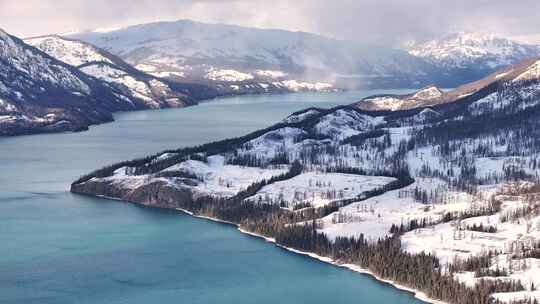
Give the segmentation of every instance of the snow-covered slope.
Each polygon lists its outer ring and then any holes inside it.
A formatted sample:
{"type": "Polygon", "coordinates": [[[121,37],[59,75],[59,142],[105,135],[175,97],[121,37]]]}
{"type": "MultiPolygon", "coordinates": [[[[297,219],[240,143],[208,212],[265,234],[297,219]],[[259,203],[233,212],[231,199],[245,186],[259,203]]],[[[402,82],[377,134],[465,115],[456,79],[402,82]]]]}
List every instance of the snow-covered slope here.
{"type": "Polygon", "coordinates": [[[364,45],[360,42],[341,41],[307,33],[260,29],[218,24],[207,24],[184,20],[173,22],[161,22],[138,25],[107,31],[91,31],[72,34],[70,36],[90,43],[117,55],[145,72],[161,77],[189,80],[241,82],[254,80],[262,82],[274,79],[314,83],[320,82],[333,84],[338,87],[415,87],[433,84],[443,87],[453,87],[479,79],[500,68],[540,54],[540,47],[517,42],[490,34],[470,33],[458,33],[429,41],[416,43],[401,50],[382,47],[364,45]]]}
{"type": "MultiPolygon", "coordinates": [[[[432,104],[431,108],[381,112],[361,110],[354,106],[343,106],[330,109],[307,109],[293,114],[277,124],[244,136],[197,147],[167,151],[153,156],[104,168],[79,179],[72,186],[73,192],[113,197],[150,206],[187,210],[197,215],[238,223],[242,229],[276,239],[278,243],[300,250],[326,254],[339,264],[344,263],[365,266],[356,256],[368,247],[356,247],[358,240],[366,240],[371,244],[380,244],[381,240],[390,237],[405,251],[420,259],[427,258],[422,253],[431,253],[421,270],[408,263],[396,263],[399,254],[392,254],[383,266],[384,270],[402,269],[407,275],[422,276],[418,271],[434,273],[424,282],[405,286],[428,292],[432,280],[443,274],[445,286],[452,280],[466,283],[468,295],[476,294],[481,300],[473,303],[494,303],[490,297],[508,301],[540,296],[533,286],[539,285],[540,261],[540,142],[540,81],[535,75],[538,60],[529,60],[491,75],[491,82],[467,97],[451,102],[432,104]],[[340,246],[338,251],[322,252],[318,245],[326,248],[331,245],[340,246]],[[352,260],[343,260],[342,252],[354,251],[352,260]],[[342,245],[350,237],[351,246],[342,245]],[[309,237],[317,234],[321,242],[309,237]],[[291,238],[300,243],[289,243],[291,238]]],[[[435,87],[427,87],[407,98],[429,102],[440,99],[446,94],[435,87]]],[[[450,302],[465,288],[455,285],[447,298],[431,290],[431,295],[450,302]]],[[[385,245],[369,255],[383,255],[391,248],[385,245]]],[[[393,278],[383,270],[379,275],[384,279],[393,278]]]]}
{"type": "Polygon", "coordinates": [[[358,106],[363,109],[374,110],[389,110],[393,111],[407,109],[422,106],[431,105],[435,102],[441,99],[444,93],[442,90],[434,86],[429,86],[424,88],[423,88],[413,94],[403,96],[393,95],[387,95],[368,97],[358,103],[358,106]]]}
{"type": "Polygon", "coordinates": [[[522,60],[540,55],[540,46],[516,42],[493,34],[487,34],[472,32],[462,32],[445,36],[441,38],[428,41],[412,45],[409,49],[410,54],[427,60],[436,65],[452,69],[479,69],[490,70],[513,64],[522,60]]]}
{"type": "Polygon", "coordinates": [[[57,59],[73,66],[78,67],[84,64],[95,62],[100,62],[113,63],[112,60],[102,53],[99,49],[81,41],[66,39],[52,34],[51,36],[46,36],[24,39],[25,43],[33,46],[41,50],[51,56],[57,59]]]}
{"type": "Polygon", "coordinates": [[[88,125],[112,120],[111,111],[130,110],[141,108],[141,106],[120,91],[94,78],[90,77],[71,66],[61,62],[1,30],[0,32],[0,135],[8,135],[86,129],[88,125]]]}
{"type": "Polygon", "coordinates": [[[359,43],[340,41],[307,33],[278,30],[268,30],[227,25],[198,23],[192,21],[182,20],[175,22],[162,22],[138,25],[110,31],[89,31],[70,35],[70,37],[82,40],[97,46],[117,55],[138,68],[154,75],[182,79],[237,81],[247,81],[255,79],[259,81],[282,80],[315,83],[320,82],[341,85],[350,84],[380,86],[403,86],[418,82],[424,83],[433,72],[430,65],[404,51],[372,46],[368,47],[359,43]]]}
{"type": "Polygon", "coordinates": [[[488,92],[500,84],[510,82],[521,82],[536,81],[540,79],[540,57],[536,56],[531,59],[525,60],[513,65],[508,66],[497,71],[479,80],[461,86],[455,89],[444,92],[435,86],[429,86],[422,89],[413,94],[405,95],[383,95],[368,97],[362,100],[356,104],[359,108],[367,110],[388,110],[393,111],[432,106],[439,104],[450,103],[469,98],[475,94],[485,95],[484,91],[488,92]]]}
{"type": "Polygon", "coordinates": [[[26,38],[25,42],[32,45],[53,57],[73,66],[78,67],[82,72],[106,82],[122,91],[132,99],[137,100],[148,108],[179,107],[185,106],[191,103],[191,99],[185,92],[175,91],[164,81],[136,70],[119,58],[84,42],[60,37],[54,35],[27,39],[26,38]]]}

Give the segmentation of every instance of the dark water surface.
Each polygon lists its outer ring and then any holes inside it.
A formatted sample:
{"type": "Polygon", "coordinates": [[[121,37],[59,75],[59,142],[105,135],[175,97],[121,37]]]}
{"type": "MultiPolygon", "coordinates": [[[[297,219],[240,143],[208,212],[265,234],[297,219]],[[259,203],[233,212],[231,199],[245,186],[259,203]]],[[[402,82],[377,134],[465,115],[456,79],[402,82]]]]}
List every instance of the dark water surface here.
{"type": "Polygon", "coordinates": [[[326,303],[373,303],[377,304],[420,303],[410,295],[378,282],[368,277],[287,252],[258,239],[241,234],[235,228],[190,217],[176,212],[147,209],[124,203],[74,195],[68,192],[69,184],[79,176],[99,167],[122,160],[143,156],[166,149],[193,145],[244,134],[272,124],[297,110],[311,106],[328,107],[351,102],[376,91],[363,91],[326,94],[303,94],[248,96],[215,100],[191,108],[118,114],[116,122],[91,128],[90,132],[4,138],[0,138],[0,303],[326,303]]]}

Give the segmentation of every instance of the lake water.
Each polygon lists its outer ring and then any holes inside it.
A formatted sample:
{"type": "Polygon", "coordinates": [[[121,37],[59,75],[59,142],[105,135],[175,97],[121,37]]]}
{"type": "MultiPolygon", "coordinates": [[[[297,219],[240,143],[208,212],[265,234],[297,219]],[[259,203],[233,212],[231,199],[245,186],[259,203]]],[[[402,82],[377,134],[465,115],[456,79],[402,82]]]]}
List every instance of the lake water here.
{"type": "Polygon", "coordinates": [[[69,183],[84,173],[111,163],[155,153],[165,149],[193,145],[242,134],[271,125],[294,111],[312,106],[326,107],[350,103],[377,91],[249,96],[213,100],[191,108],[116,114],[117,122],[94,127],[84,133],[42,135],[0,139],[0,303],[307,303],[374,303],[378,304],[421,303],[410,295],[368,277],[290,253],[256,238],[241,234],[233,227],[190,217],[176,212],[141,208],[130,204],[75,195],[68,193],[69,183]]]}

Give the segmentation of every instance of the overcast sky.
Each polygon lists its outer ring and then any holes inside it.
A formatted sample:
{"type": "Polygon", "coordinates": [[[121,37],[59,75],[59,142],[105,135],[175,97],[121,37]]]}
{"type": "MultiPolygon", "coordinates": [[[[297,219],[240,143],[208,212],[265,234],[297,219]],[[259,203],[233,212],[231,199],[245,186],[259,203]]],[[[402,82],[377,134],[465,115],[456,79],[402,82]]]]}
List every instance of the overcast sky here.
{"type": "Polygon", "coordinates": [[[351,39],[380,44],[393,44],[411,39],[419,39],[454,31],[469,30],[498,33],[509,36],[518,36],[540,34],[540,0],[323,0],[0,0],[0,27],[13,34],[23,37],[96,28],[120,27],[133,24],[163,20],[189,19],[206,22],[234,24],[267,28],[278,28],[311,32],[342,39],[351,39]]]}

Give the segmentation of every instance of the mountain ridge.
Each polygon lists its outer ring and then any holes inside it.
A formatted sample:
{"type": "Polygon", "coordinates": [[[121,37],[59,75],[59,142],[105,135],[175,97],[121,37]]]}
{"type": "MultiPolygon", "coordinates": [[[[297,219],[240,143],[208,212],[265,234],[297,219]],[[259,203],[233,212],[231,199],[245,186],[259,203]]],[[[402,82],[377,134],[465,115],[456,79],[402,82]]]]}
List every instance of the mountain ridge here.
{"type": "MultiPolygon", "coordinates": [[[[202,81],[208,80],[207,73],[212,70],[234,70],[240,73],[256,76],[256,70],[279,71],[290,79],[309,82],[329,82],[340,88],[372,88],[421,87],[434,84],[440,87],[455,87],[483,77],[504,65],[515,63],[530,56],[539,54],[540,47],[518,43],[508,39],[493,36],[489,39],[481,33],[458,33],[430,41],[443,41],[462,36],[459,41],[487,41],[484,47],[476,45],[476,61],[468,60],[468,53],[459,53],[457,57],[463,65],[458,66],[447,64],[441,58],[431,58],[419,50],[422,44],[416,44],[417,49],[410,47],[392,48],[333,38],[300,31],[289,31],[278,29],[265,29],[223,24],[210,24],[187,20],[180,20],[132,25],[103,32],[88,31],[69,35],[106,49],[128,61],[136,67],[167,76],[196,79],[202,81]],[[506,56],[493,57],[490,47],[497,44],[509,52],[506,56]],[[170,49],[171,54],[158,49],[170,49]]],[[[423,43],[428,46],[427,53],[436,51],[442,46],[428,42],[423,43]]],[[[459,44],[455,48],[460,49],[459,44]]]]}
{"type": "Polygon", "coordinates": [[[204,81],[207,72],[213,67],[220,70],[231,69],[254,75],[256,70],[280,71],[291,76],[286,80],[330,82],[339,77],[343,83],[357,79],[373,83],[377,81],[395,84],[396,82],[413,83],[412,78],[422,77],[429,72],[429,65],[404,51],[378,47],[371,47],[351,41],[339,40],[305,32],[292,32],[284,30],[273,30],[243,27],[231,25],[216,25],[183,20],[174,22],[162,22],[136,25],[106,32],[88,32],[68,35],[98,46],[118,55],[136,67],[140,65],[154,67],[161,73],[170,73],[178,77],[191,77],[204,81]],[[388,75],[394,75],[397,79],[389,79],[388,75]]]}
{"type": "Polygon", "coordinates": [[[94,46],[78,40],[65,38],[56,35],[25,39],[24,41],[60,60],[75,67],[88,75],[95,77],[117,88],[122,91],[132,99],[138,100],[148,108],[152,109],[174,107],[183,107],[194,103],[194,99],[188,90],[173,90],[167,81],[154,77],[136,69],[118,57],[94,46]]]}
{"type": "Polygon", "coordinates": [[[498,70],[483,78],[461,86],[455,89],[444,92],[434,86],[434,88],[441,92],[437,97],[425,99],[418,98],[417,94],[424,89],[412,94],[404,95],[380,95],[367,97],[356,103],[354,105],[360,109],[376,111],[397,110],[405,110],[417,108],[429,107],[437,105],[455,102],[474,94],[487,87],[506,82],[521,82],[534,81],[540,79],[540,56],[525,60],[518,63],[498,70]]]}
{"type": "Polygon", "coordinates": [[[452,69],[468,69],[475,65],[479,65],[484,66],[484,69],[491,68],[500,68],[520,61],[526,59],[540,55],[540,46],[538,45],[517,42],[510,38],[506,38],[492,33],[470,32],[456,32],[430,40],[410,45],[407,49],[410,54],[424,59],[438,66],[446,67],[452,69]]]}
{"type": "Polygon", "coordinates": [[[111,111],[136,109],[140,106],[130,102],[119,92],[105,85],[96,79],[81,72],[75,68],[58,60],[12,36],[0,29],[0,60],[2,64],[0,68],[0,96],[3,106],[0,110],[1,119],[0,124],[0,132],[4,135],[13,135],[33,133],[84,130],[91,124],[112,121],[111,111]]]}
{"type": "MultiPolygon", "coordinates": [[[[376,55],[366,53],[356,54],[356,50],[363,52],[370,47],[305,32],[293,32],[276,29],[259,29],[230,25],[207,24],[186,20],[172,22],[162,22],[137,25],[114,30],[71,34],[68,38],[57,35],[47,35],[29,38],[24,41],[40,49],[48,56],[71,66],[84,74],[84,78],[123,101],[102,104],[102,117],[71,129],[85,129],[88,125],[102,120],[109,121],[112,116],[104,112],[151,108],[181,107],[193,104],[198,100],[227,95],[294,92],[299,91],[335,91],[337,80],[346,87],[355,82],[377,83],[383,87],[392,84],[424,84],[424,89],[431,89],[431,93],[421,90],[413,96],[379,96],[369,102],[364,101],[357,106],[372,110],[404,109],[450,102],[466,97],[481,88],[512,72],[496,72],[478,81],[468,83],[448,92],[440,92],[437,85],[441,77],[460,78],[459,73],[466,71],[469,79],[479,71],[459,70],[456,75],[432,68],[437,64],[427,63],[422,58],[409,55],[403,56],[405,51],[382,49],[372,50],[376,55]],[[355,74],[352,62],[374,74],[355,74]],[[96,46],[78,38],[100,41],[103,45],[96,46]],[[187,51],[180,49],[188,42],[194,42],[187,51]],[[271,38],[278,34],[282,39],[264,39],[265,32],[271,38]],[[338,67],[333,71],[325,71],[328,66],[338,67]],[[269,51],[263,46],[278,46],[269,51]],[[428,96],[438,90],[440,96],[428,96]],[[319,79],[334,78],[329,82],[324,82],[319,79]],[[339,70],[339,66],[347,66],[347,70],[339,70]],[[167,51],[155,51],[156,46],[167,51]],[[104,85],[98,84],[93,79],[101,81],[104,85]]],[[[454,35],[454,40],[463,35],[478,42],[480,48],[495,42],[514,48],[519,44],[490,35],[458,33],[454,35]]],[[[15,111],[17,105],[3,99],[0,106],[4,114],[15,111]]],[[[537,67],[522,75],[526,79],[529,75],[539,75],[537,67]]],[[[14,117],[3,115],[3,122],[14,121],[14,117]]],[[[521,56],[528,56],[528,51],[517,54],[513,60],[521,56]]],[[[15,121],[24,122],[24,117],[19,116],[15,121]]],[[[42,110],[40,115],[52,114],[42,110]]]]}

